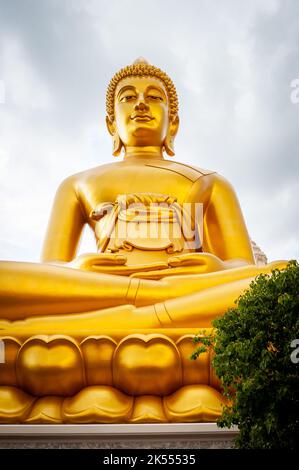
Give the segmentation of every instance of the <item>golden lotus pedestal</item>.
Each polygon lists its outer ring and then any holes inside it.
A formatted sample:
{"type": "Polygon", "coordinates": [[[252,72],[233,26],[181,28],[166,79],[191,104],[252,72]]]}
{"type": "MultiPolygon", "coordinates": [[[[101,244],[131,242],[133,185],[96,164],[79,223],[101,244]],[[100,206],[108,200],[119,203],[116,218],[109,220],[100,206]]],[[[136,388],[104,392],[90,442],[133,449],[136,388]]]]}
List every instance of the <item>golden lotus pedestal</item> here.
{"type": "Polygon", "coordinates": [[[208,329],[174,329],[138,330],[123,331],[112,329],[91,334],[82,331],[77,334],[51,335],[39,335],[27,337],[2,337],[5,344],[5,361],[0,370],[0,423],[46,424],[151,423],[213,422],[220,416],[225,400],[221,394],[220,383],[211,366],[211,353],[207,352],[201,355],[197,361],[190,360],[190,356],[194,350],[193,336],[208,329]]]}

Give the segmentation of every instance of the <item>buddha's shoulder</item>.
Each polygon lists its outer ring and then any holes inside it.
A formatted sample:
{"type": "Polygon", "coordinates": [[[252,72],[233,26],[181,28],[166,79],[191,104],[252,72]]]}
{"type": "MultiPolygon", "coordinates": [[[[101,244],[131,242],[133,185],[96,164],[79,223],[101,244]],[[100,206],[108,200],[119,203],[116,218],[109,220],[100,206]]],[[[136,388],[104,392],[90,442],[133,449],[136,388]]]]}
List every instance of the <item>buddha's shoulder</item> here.
{"type": "Polygon", "coordinates": [[[62,181],[61,186],[71,186],[75,187],[81,184],[97,179],[102,176],[104,177],[108,172],[112,170],[114,163],[109,163],[105,164],[99,166],[90,168],[86,170],[73,174],[67,177],[62,181]]]}
{"type": "MultiPolygon", "coordinates": [[[[163,171],[167,171],[172,174],[175,173],[187,179],[192,183],[199,182],[203,179],[208,183],[212,184],[224,182],[226,181],[220,174],[213,170],[205,169],[192,165],[171,160],[154,160],[142,163],[146,167],[150,167],[160,169],[163,171]]],[[[115,163],[108,163],[76,173],[66,178],[62,183],[63,186],[79,187],[83,184],[93,183],[96,179],[98,183],[102,177],[106,179],[107,175],[113,177],[115,172],[119,178],[119,170],[123,170],[124,166],[119,162],[115,163]]]]}
{"type": "MultiPolygon", "coordinates": [[[[191,165],[171,160],[152,160],[147,162],[143,162],[142,165],[146,167],[159,168],[163,170],[176,173],[192,181],[192,182],[203,176],[211,175],[215,173],[215,171],[201,168],[191,165]]],[[[114,162],[105,164],[82,171],[69,176],[61,184],[69,184],[67,185],[77,184],[91,180],[97,179],[110,173],[119,172],[119,170],[124,170],[125,167],[130,167],[121,162],[114,162]]],[[[140,166],[139,162],[138,166],[140,166]]]]}
{"type": "Polygon", "coordinates": [[[232,186],[226,178],[214,170],[205,169],[192,165],[171,160],[159,160],[148,163],[147,165],[162,168],[167,170],[171,172],[177,173],[189,180],[192,186],[195,193],[198,191],[200,192],[205,191],[212,193],[212,191],[226,193],[234,191],[232,186]]]}
{"type": "Polygon", "coordinates": [[[152,167],[160,168],[167,171],[176,173],[194,182],[199,178],[206,176],[211,175],[215,173],[215,171],[201,168],[196,166],[176,161],[170,160],[154,160],[144,165],[152,167]]]}

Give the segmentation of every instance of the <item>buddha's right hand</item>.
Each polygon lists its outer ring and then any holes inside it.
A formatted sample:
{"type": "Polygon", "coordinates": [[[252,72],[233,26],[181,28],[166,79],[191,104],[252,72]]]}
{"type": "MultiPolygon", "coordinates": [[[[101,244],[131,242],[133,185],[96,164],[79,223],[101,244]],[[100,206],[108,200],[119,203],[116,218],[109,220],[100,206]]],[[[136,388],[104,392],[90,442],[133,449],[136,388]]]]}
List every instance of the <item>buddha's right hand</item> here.
{"type": "Polygon", "coordinates": [[[91,270],[95,266],[116,266],[125,265],[127,261],[127,257],[123,255],[114,253],[101,253],[97,254],[93,253],[87,253],[81,255],[72,261],[68,263],[68,266],[74,268],[84,270],[91,270]]]}
{"type": "Polygon", "coordinates": [[[205,253],[187,253],[173,256],[168,259],[168,263],[171,268],[186,268],[191,267],[195,268],[195,272],[201,273],[205,273],[217,271],[225,269],[225,265],[223,261],[215,255],[209,253],[203,252],[205,253]]]}

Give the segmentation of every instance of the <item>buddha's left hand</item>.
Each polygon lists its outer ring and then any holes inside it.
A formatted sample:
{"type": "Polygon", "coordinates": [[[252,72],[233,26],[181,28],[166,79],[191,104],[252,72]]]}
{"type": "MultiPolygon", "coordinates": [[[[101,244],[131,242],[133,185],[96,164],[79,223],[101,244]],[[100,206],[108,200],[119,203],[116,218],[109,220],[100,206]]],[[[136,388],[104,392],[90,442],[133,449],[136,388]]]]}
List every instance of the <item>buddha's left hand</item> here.
{"type": "Polygon", "coordinates": [[[221,259],[214,255],[209,253],[185,253],[187,254],[177,255],[169,258],[168,263],[170,267],[179,267],[198,266],[201,272],[205,273],[217,271],[221,270],[226,269],[225,263],[221,259]]]}
{"type": "Polygon", "coordinates": [[[74,260],[68,263],[69,267],[88,270],[94,266],[116,266],[125,265],[127,261],[126,256],[118,254],[112,253],[87,253],[79,256],[74,260]]]}

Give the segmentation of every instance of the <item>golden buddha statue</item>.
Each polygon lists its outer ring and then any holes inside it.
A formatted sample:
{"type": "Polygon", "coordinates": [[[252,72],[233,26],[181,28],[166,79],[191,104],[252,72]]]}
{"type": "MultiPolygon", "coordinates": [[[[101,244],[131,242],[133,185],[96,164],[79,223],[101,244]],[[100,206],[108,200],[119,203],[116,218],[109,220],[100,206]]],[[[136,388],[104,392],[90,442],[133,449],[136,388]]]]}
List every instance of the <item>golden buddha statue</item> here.
{"type": "Polygon", "coordinates": [[[282,261],[256,267],[250,240],[236,195],[230,184],[217,173],[165,159],[163,155],[174,156],[174,141],[179,126],[177,94],[172,81],[163,71],[141,59],[114,74],[107,91],[107,126],[113,141],[113,155],[118,156],[124,151],[123,160],[88,170],[65,179],[57,191],[44,245],[41,263],[1,261],[0,266],[1,303],[0,308],[0,334],[5,346],[6,362],[0,365],[0,423],[113,423],[215,421],[220,414],[224,399],[221,393],[221,385],[211,366],[210,352],[203,354],[198,362],[188,360],[193,349],[192,338],[202,328],[210,328],[212,320],[224,313],[260,272],[269,273],[274,268],[284,268],[287,263],[282,261]],[[97,252],[75,257],[84,225],[89,224],[96,236],[97,252]]]}

